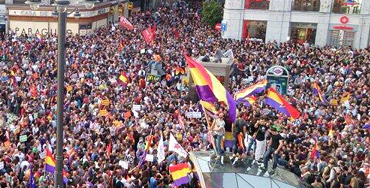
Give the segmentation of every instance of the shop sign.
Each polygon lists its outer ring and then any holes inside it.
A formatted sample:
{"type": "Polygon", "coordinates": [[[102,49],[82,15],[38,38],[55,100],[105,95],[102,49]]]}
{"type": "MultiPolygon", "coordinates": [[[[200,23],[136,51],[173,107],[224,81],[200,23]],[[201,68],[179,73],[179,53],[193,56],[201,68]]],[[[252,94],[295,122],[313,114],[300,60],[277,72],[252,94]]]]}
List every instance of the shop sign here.
{"type": "Polygon", "coordinates": [[[343,24],[347,24],[349,22],[349,18],[347,16],[343,16],[340,18],[340,22],[343,24]]]}
{"type": "Polygon", "coordinates": [[[335,25],[334,24],[333,29],[340,30],[353,30],[354,28],[350,26],[340,25],[335,25]]]}
{"type": "MultiPolygon", "coordinates": [[[[36,29],[32,28],[22,28],[16,27],[12,30],[18,35],[24,34],[31,35],[35,35],[39,34],[43,36],[45,35],[52,34],[57,34],[57,29],[39,28],[36,29]]],[[[72,30],[71,29],[67,29],[66,32],[68,35],[72,34],[72,30]]]]}
{"type": "MultiPolygon", "coordinates": [[[[24,10],[9,10],[9,15],[12,16],[26,16],[43,17],[52,17],[52,11],[42,11],[24,10]]],[[[107,8],[99,9],[100,10],[90,11],[81,12],[80,11],[82,19],[84,17],[90,17],[97,16],[102,14],[109,13],[110,9],[108,6],[107,8]]],[[[74,17],[73,13],[72,15],[68,15],[68,17],[74,17]]]]}
{"type": "Polygon", "coordinates": [[[356,32],[358,30],[358,26],[354,25],[344,25],[330,24],[330,30],[341,30],[352,31],[356,32]]]}

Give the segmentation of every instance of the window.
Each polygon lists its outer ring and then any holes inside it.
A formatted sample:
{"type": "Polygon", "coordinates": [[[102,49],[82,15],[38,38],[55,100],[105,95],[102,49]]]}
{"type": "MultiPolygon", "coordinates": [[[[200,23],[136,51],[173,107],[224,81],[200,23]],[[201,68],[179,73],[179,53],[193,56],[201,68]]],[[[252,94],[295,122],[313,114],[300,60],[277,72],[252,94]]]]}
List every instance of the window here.
{"type": "Polygon", "coordinates": [[[92,23],[87,23],[85,24],[79,24],[79,28],[80,30],[87,29],[92,29],[92,23]]]}
{"type": "Polygon", "coordinates": [[[362,0],[334,0],[334,3],[332,12],[342,14],[360,14],[361,8],[361,6],[362,0]]]}
{"type": "Polygon", "coordinates": [[[270,0],[245,0],[245,9],[257,9],[268,10],[269,8],[270,0]]]}
{"type": "Polygon", "coordinates": [[[336,30],[331,30],[329,33],[329,40],[328,45],[333,46],[339,47],[340,46],[352,46],[353,44],[354,36],[355,32],[354,31],[336,30]]]}
{"type": "Polygon", "coordinates": [[[320,7],[320,0],[294,0],[293,6],[293,10],[296,11],[319,11],[320,7]]]}
{"type": "Polygon", "coordinates": [[[13,0],[13,4],[25,4],[26,0],[13,0]]]}
{"type": "Polygon", "coordinates": [[[260,39],[263,41],[265,40],[266,34],[267,22],[265,21],[257,21],[245,20],[244,23],[245,30],[243,38],[252,39],[260,39]]]}
{"type": "Polygon", "coordinates": [[[303,44],[303,43],[307,42],[310,44],[315,44],[316,32],[317,24],[311,23],[291,23],[291,40],[295,42],[303,44]]]}

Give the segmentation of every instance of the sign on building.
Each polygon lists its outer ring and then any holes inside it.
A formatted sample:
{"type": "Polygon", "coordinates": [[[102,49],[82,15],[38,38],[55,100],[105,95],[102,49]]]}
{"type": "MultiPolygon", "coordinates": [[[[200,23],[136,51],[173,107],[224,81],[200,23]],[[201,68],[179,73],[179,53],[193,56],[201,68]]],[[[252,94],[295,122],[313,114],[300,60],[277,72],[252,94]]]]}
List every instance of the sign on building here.
{"type": "Polygon", "coordinates": [[[281,94],[284,95],[287,93],[288,82],[288,78],[289,74],[286,68],[285,68],[281,66],[274,66],[268,69],[266,74],[268,83],[267,84],[267,89],[271,87],[273,88],[281,94]]]}

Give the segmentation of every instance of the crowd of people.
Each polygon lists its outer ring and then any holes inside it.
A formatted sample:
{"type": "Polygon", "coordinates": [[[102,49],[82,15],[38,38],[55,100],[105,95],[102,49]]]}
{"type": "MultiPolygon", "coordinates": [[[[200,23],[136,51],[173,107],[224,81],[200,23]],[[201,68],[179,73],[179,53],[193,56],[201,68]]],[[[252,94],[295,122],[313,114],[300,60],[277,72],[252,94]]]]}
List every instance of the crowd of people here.
{"type": "MultiPolygon", "coordinates": [[[[341,187],[362,188],[368,186],[369,162],[369,142],[368,129],[363,127],[369,124],[369,81],[370,49],[318,47],[287,42],[283,43],[269,42],[265,43],[222,39],[219,32],[201,22],[201,2],[192,2],[182,6],[161,7],[157,10],[133,13],[128,19],[134,26],[135,30],[127,30],[115,23],[101,28],[86,36],[67,36],[66,55],[64,123],[64,166],[65,176],[68,180],[66,187],[95,187],[100,188],[117,187],[145,187],[156,188],[173,187],[173,180],[168,170],[170,165],[188,163],[193,166],[190,160],[167,149],[171,133],[187,152],[213,150],[209,137],[209,125],[205,118],[192,118],[185,116],[188,111],[201,111],[199,104],[188,99],[189,84],[187,76],[180,71],[186,69],[184,54],[194,57],[214,54],[217,49],[233,49],[235,60],[229,91],[233,93],[263,79],[268,68],[279,63],[290,71],[287,99],[302,113],[295,121],[257,100],[251,108],[238,104],[238,118],[233,126],[225,119],[224,128],[231,127],[235,137],[242,131],[247,142],[241,151],[234,149],[233,161],[249,156],[266,169],[269,158],[273,155],[274,167],[278,165],[292,172],[314,188],[341,187]],[[140,32],[150,26],[157,27],[154,43],[146,43],[140,32]],[[153,61],[160,64],[162,74],[159,80],[148,80],[153,61]],[[166,159],[159,164],[157,158],[157,146],[163,134],[166,159]],[[313,82],[319,83],[327,102],[323,103],[310,89],[313,82]],[[153,161],[140,162],[150,136],[154,136],[148,152],[154,156],[153,161]],[[122,72],[126,73],[129,83],[123,86],[117,79],[122,72]],[[319,155],[311,158],[312,149],[316,144],[319,155]]],[[[35,178],[37,187],[52,187],[54,175],[45,171],[45,149],[49,150],[55,155],[56,143],[57,60],[57,37],[53,35],[40,37],[23,35],[8,35],[0,41],[1,92],[0,99],[1,112],[0,125],[0,187],[28,187],[31,173],[35,178]]],[[[181,187],[199,187],[196,174],[191,173],[192,181],[181,187]]]]}

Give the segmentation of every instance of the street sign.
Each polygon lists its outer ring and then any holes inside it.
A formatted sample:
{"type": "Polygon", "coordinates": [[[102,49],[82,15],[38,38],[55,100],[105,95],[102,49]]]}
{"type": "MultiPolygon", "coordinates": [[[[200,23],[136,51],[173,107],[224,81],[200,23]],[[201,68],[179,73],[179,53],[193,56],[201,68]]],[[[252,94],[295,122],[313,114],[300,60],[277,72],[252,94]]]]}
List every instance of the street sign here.
{"type": "Polygon", "coordinates": [[[271,87],[273,88],[281,94],[286,96],[288,84],[288,77],[289,75],[288,70],[281,66],[276,65],[278,66],[274,66],[268,69],[266,74],[268,83],[267,84],[267,89],[271,87]]]}
{"type": "Polygon", "coordinates": [[[127,5],[127,9],[129,10],[133,10],[134,6],[135,5],[131,2],[128,2],[127,5]]]}
{"type": "Polygon", "coordinates": [[[215,26],[215,30],[220,31],[221,29],[221,23],[217,23],[215,26]]]}

